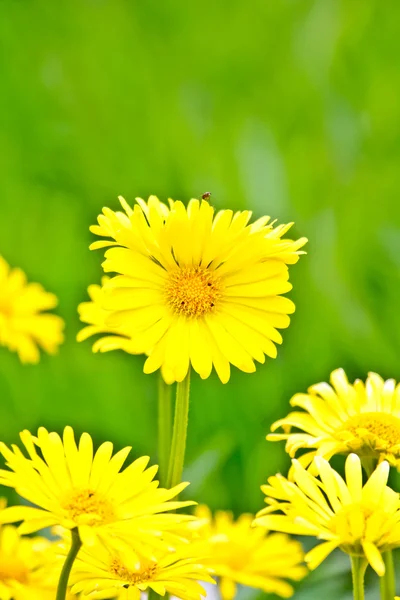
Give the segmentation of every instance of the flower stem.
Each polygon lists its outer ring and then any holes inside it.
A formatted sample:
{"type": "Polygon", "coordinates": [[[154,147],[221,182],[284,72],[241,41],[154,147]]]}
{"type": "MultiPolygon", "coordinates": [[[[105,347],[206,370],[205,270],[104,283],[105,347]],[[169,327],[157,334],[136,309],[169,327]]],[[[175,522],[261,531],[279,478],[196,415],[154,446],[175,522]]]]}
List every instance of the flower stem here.
{"type": "Polygon", "coordinates": [[[380,582],[381,600],[393,600],[395,593],[395,575],[393,559],[392,551],[389,551],[383,554],[383,558],[385,563],[385,575],[380,578],[380,582]]]}
{"type": "Polygon", "coordinates": [[[367,564],[368,564],[364,557],[356,556],[351,556],[352,575],[353,587],[353,596],[354,600],[364,600],[364,576],[367,564]]]}
{"type": "Polygon", "coordinates": [[[167,487],[170,488],[180,483],[182,479],[182,475],[184,463],[188,421],[190,382],[190,368],[185,379],[181,382],[177,383],[174,421],[172,441],[169,462],[167,483],[167,487]]]}
{"type": "Polygon", "coordinates": [[[78,528],[71,529],[71,547],[64,563],[61,573],[57,589],[56,600],[65,600],[67,592],[68,582],[72,566],[81,547],[82,543],[79,535],[78,528]]]}
{"type": "Polygon", "coordinates": [[[172,422],[171,386],[165,383],[161,375],[159,376],[158,391],[158,450],[159,474],[161,485],[165,485],[168,471],[168,463],[171,446],[172,422]]]}

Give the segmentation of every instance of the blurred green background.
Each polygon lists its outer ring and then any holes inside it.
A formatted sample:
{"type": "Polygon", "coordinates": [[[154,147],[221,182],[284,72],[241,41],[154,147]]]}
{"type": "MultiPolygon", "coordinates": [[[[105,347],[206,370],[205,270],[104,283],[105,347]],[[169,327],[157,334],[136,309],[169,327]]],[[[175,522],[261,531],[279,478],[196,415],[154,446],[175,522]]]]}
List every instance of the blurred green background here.
{"type": "MultiPolygon", "coordinates": [[[[100,280],[102,253],[87,250],[93,237],[88,230],[104,204],[116,210],[118,193],[132,202],[135,196],[186,199],[210,191],[216,208],[252,209],[256,218],[267,213],[283,222],[295,220],[294,235],[309,237],[308,254],[291,271],[297,310],[278,357],[249,375],[234,370],[230,382],[224,386],[214,376],[205,382],[193,379],[186,476],[192,481],[190,496],[215,508],[230,508],[237,512],[258,510],[264,502],[259,487],[269,474],[288,468],[282,445],[264,441],[271,422],[287,413],[291,394],[327,377],[332,369],[343,366],[352,378],[365,376],[369,370],[400,379],[400,319],[399,315],[400,215],[398,192],[400,185],[400,69],[400,3],[375,0],[229,0],[193,3],[176,0],[132,2],[125,0],[70,0],[66,2],[3,0],[0,5],[1,71],[0,118],[0,255],[60,297],[59,313],[67,322],[67,338],[58,358],[44,356],[39,366],[21,366],[16,356],[0,348],[0,439],[14,442],[20,429],[42,425],[59,430],[66,424],[91,432],[98,442],[111,438],[117,447],[132,443],[134,456],[149,453],[156,462],[156,377],[142,375],[143,358],[118,354],[92,355],[90,343],[77,344],[77,304],[86,299],[86,286],[100,280]]],[[[316,575],[310,589],[317,589],[322,573],[349,569],[335,556],[316,575]]],[[[345,584],[339,576],[324,598],[346,598],[345,584]]],[[[312,592],[304,585],[297,598],[312,598],[312,592]]]]}

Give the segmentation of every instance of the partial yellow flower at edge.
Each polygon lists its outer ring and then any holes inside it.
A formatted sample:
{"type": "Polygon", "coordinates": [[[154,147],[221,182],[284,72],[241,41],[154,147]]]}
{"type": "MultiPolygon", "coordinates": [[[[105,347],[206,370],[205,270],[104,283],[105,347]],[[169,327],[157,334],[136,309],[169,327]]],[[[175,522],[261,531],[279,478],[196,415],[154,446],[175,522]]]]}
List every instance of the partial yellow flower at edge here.
{"type": "Polygon", "coordinates": [[[111,313],[103,308],[104,302],[104,287],[111,278],[103,276],[101,285],[90,285],[87,290],[91,301],[81,303],[78,307],[78,311],[81,321],[87,324],[77,335],[77,342],[85,340],[92,335],[105,334],[110,334],[96,340],[93,346],[93,352],[103,352],[120,349],[128,353],[134,354],[138,353],[132,339],[125,333],[116,328],[107,325],[106,322],[111,313]]]}
{"type": "Polygon", "coordinates": [[[207,506],[200,506],[195,509],[198,520],[189,525],[194,529],[193,545],[197,543],[205,557],[204,563],[210,567],[211,573],[219,577],[220,592],[223,600],[232,600],[236,597],[237,583],[260,589],[267,593],[274,593],[284,598],[292,597],[294,589],[285,579],[298,581],[305,577],[308,571],[303,563],[304,555],[301,544],[284,534],[268,533],[262,528],[252,528],[253,516],[244,513],[235,521],[230,512],[218,511],[213,517],[207,506]]]}
{"type": "Polygon", "coordinates": [[[157,470],[156,466],[146,469],[149,457],[140,457],[121,471],[123,465],[130,451],[129,447],[122,449],[113,456],[113,445],[109,442],[102,443],[94,455],[92,438],[85,432],[76,446],[72,427],[65,427],[63,439],[55,432],[50,433],[42,427],[36,437],[26,430],[21,433],[21,440],[28,453],[29,459],[15,445],[11,451],[4,443],[0,443],[0,450],[10,470],[0,470],[0,484],[12,487],[24,498],[36,506],[12,506],[2,511],[0,518],[1,523],[23,521],[19,528],[20,533],[29,533],[54,525],[60,525],[66,529],[78,528],[80,537],[84,544],[92,544],[99,538],[106,542],[111,538],[115,541],[133,538],[138,553],[151,556],[154,548],[174,545],[180,538],[179,532],[184,522],[193,519],[187,515],[165,513],[193,504],[189,501],[181,502],[172,500],[189,484],[183,483],[169,490],[158,487],[159,483],[153,480],[157,470]]]}
{"type": "MultiPolygon", "coordinates": [[[[55,588],[51,584],[48,575],[48,569],[50,561],[52,543],[44,537],[22,537],[17,528],[12,525],[0,526],[0,600],[49,600],[55,597],[55,588]]],[[[0,516],[6,505],[5,500],[0,499],[0,516]]]]}
{"type": "Polygon", "coordinates": [[[169,201],[169,208],[152,195],[147,203],[138,198],[133,209],[120,197],[124,213],[105,208],[91,231],[97,235],[111,239],[93,243],[91,249],[114,246],[105,253],[104,271],[118,273],[106,284],[107,292],[104,298],[104,308],[111,311],[105,325],[129,333],[140,353],[149,353],[143,371],[150,373],[160,368],[166,382],[183,381],[191,364],[201,378],[208,378],[213,366],[222,382],[229,381],[231,364],[248,373],[255,372],[255,361],[265,363],[265,355],[275,359],[277,352],[276,345],[283,341],[278,329],[287,328],[295,308],[292,301],[282,296],[292,288],[289,282],[288,265],[296,263],[307,240],[303,238],[296,241],[282,239],[292,224],[275,226],[268,216],[250,224],[251,212],[224,210],[215,213],[207,201],[191,200],[186,208],[181,201],[169,201]]]}
{"type": "Polygon", "coordinates": [[[44,311],[52,310],[58,303],[56,296],[45,291],[39,283],[27,283],[26,277],[22,270],[16,268],[11,270],[5,259],[0,256],[0,346],[6,347],[10,350],[17,353],[22,363],[37,363],[40,358],[39,347],[50,354],[55,354],[63,340],[64,321],[58,316],[44,311]]]}
{"type": "Polygon", "coordinates": [[[258,513],[253,524],[265,527],[270,530],[301,535],[314,536],[323,542],[306,554],[305,559],[310,569],[315,569],[336,547],[350,555],[365,556],[371,566],[380,577],[386,572],[382,554],[387,551],[400,546],[400,507],[399,494],[387,487],[389,464],[385,461],[379,465],[363,486],[361,462],[357,455],[351,453],[346,460],[346,481],[335,471],[325,459],[316,456],[315,461],[318,478],[303,468],[297,460],[293,460],[293,483],[279,474],[268,479],[268,484],[261,488],[266,495],[265,501],[269,505],[258,513]],[[271,514],[277,512],[283,514],[271,514]]]}
{"type": "Polygon", "coordinates": [[[365,383],[359,380],[350,385],[343,369],[337,369],[331,373],[331,385],[324,383],[315,384],[309,388],[307,394],[296,394],[291,401],[291,405],[302,408],[304,412],[295,411],[272,425],[272,431],[282,428],[284,433],[274,433],[267,436],[270,441],[286,440],[286,450],[293,458],[299,449],[313,449],[299,457],[303,466],[309,466],[316,454],[325,457],[328,461],[334,454],[355,452],[363,459],[378,463],[385,460],[398,469],[400,468],[400,386],[392,379],[385,381],[376,373],[370,373],[365,383]]]}
{"type": "Polygon", "coordinates": [[[139,600],[141,592],[153,590],[160,595],[170,594],[184,600],[201,600],[206,594],[199,581],[214,583],[196,550],[191,544],[182,544],[174,551],[170,549],[156,552],[152,559],[141,558],[126,545],[123,550],[117,550],[111,546],[106,547],[100,543],[95,546],[81,550],[74,565],[71,576],[72,591],[76,593],[82,592],[82,599],[99,598],[117,598],[117,600],[139,600]]]}

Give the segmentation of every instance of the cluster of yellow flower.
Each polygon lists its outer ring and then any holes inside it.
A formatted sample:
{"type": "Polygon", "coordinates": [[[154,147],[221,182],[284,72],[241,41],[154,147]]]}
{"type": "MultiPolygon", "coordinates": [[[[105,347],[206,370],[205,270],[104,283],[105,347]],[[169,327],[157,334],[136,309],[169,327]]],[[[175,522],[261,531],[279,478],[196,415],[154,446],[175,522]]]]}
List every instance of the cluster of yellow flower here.
{"type": "MultiPolygon", "coordinates": [[[[316,568],[337,546],[352,557],[361,559],[365,567],[368,562],[381,578],[388,574],[385,559],[391,562],[391,550],[400,546],[400,495],[387,486],[390,466],[400,467],[400,387],[393,379],[385,381],[377,374],[370,373],[365,383],[359,380],[350,384],[343,370],[339,369],[331,373],[331,384],[320,383],[309,388],[308,394],[296,394],[291,401],[292,405],[304,410],[292,413],[272,426],[273,431],[282,427],[283,433],[267,435],[268,440],[286,440],[286,450],[293,457],[301,449],[307,449],[298,460],[294,458],[288,480],[280,475],[269,478],[269,485],[263,486],[268,507],[258,513],[255,523],[271,530],[313,536],[325,541],[308,552],[305,559],[311,569],[316,568]],[[336,454],[348,455],[345,464],[345,481],[327,462],[336,454]],[[367,480],[363,486],[363,467],[367,480]]],[[[394,598],[393,590],[382,598],[394,598]]]]}
{"type": "Polygon", "coordinates": [[[36,437],[25,431],[20,435],[28,456],[24,455],[16,445],[11,451],[4,443],[0,448],[9,469],[0,470],[0,483],[15,488],[19,495],[34,505],[11,506],[0,511],[1,524],[23,521],[17,530],[8,524],[2,528],[0,547],[1,570],[4,574],[3,584],[9,595],[0,588],[1,600],[14,598],[14,588],[20,589],[18,599],[41,598],[37,589],[54,593],[72,536],[77,552],[83,544],[71,576],[72,594],[82,593],[82,598],[135,598],[149,586],[158,593],[182,593],[186,598],[199,598],[202,590],[196,580],[210,581],[206,568],[188,553],[190,546],[184,534],[192,517],[171,512],[194,503],[173,500],[187,484],[183,483],[169,490],[160,487],[154,479],[158,467],[146,468],[150,457],[141,457],[121,471],[131,449],[126,447],[113,455],[113,445],[109,442],[103,443],[94,454],[92,439],[88,434],[83,434],[77,446],[72,428],[66,426],[62,440],[57,433],[40,428],[36,437]],[[46,553],[42,552],[45,539],[20,536],[53,526],[62,539],[46,543],[46,553]]]}
{"type": "MultiPolygon", "coordinates": [[[[191,200],[186,208],[179,200],[164,204],[153,196],[146,202],[139,198],[132,209],[121,197],[122,213],[105,208],[92,232],[104,238],[90,247],[106,249],[102,284],[89,287],[90,301],[79,305],[79,315],[85,325],[77,340],[100,334],[92,350],[103,352],[117,349],[147,356],[143,372],[161,371],[159,432],[169,473],[161,473],[161,484],[154,479],[158,467],[147,468],[149,457],[141,457],[123,469],[130,447],[113,454],[113,445],[106,441],[94,454],[91,436],[83,433],[77,446],[72,429],[66,426],[62,437],[41,427],[36,437],[24,430],[20,436],[26,452],[0,444],[8,469],[0,470],[0,484],[14,488],[29,504],[0,508],[0,600],[79,597],[104,599],[137,600],[143,591],[158,595],[171,594],[185,600],[198,600],[206,593],[199,582],[213,583],[216,576],[223,600],[233,600],[237,584],[249,585],[285,598],[293,595],[291,581],[299,581],[338,547],[352,557],[354,599],[364,599],[363,575],[368,562],[381,578],[382,600],[393,600],[395,594],[391,550],[400,546],[400,495],[387,486],[390,466],[400,467],[400,386],[371,372],[365,384],[357,380],[352,386],[341,369],[331,374],[332,386],[322,382],[293,397],[291,405],[301,408],[274,424],[267,440],[286,440],[286,450],[293,459],[288,478],[276,474],[262,487],[268,505],[255,517],[245,514],[235,521],[230,513],[219,512],[213,517],[208,508],[200,505],[192,515],[176,511],[196,503],[176,500],[187,484],[181,482],[185,448],[190,368],[206,380],[214,368],[222,383],[229,381],[231,364],[250,374],[267,357],[275,358],[282,337],[278,330],[288,327],[295,304],[282,295],[290,290],[288,266],[297,262],[306,238],[294,241],[283,238],[292,224],[277,226],[266,216],[249,225],[251,212],[214,211],[207,200],[191,200]],[[177,382],[174,428],[162,420],[163,402],[169,402],[168,387],[177,382]],[[300,543],[287,535],[313,536],[323,541],[304,556],[300,543]],[[328,462],[336,454],[347,455],[344,480],[328,462]],[[22,536],[53,527],[55,540],[22,536]],[[17,530],[11,523],[21,522],[17,530]]],[[[22,271],[12,270],[0,259],[0,343],[19,353],[21,361],[38,361],[38,345],[52,353],[62,341],[62,320],[41,311],[54,307],[56,299],[36,284],[27,285],[22,271]]]]}
{"type": "Polygon", "coordinates": [[[266,535],[261,528],[252,529],[252,516],[244,515],[235,523],[228,513],[218,513],[214,522],[207,507],[198,507],[195,516],[173,512],[196,503],[173,500],[188,484],[183,483],[171,489],[160,488],[154,478],[158,467],[146,468],[150,457],[141,457],[122,470],[131,448],[125,448],[114,454],[111,442],[103,443],[94,454],[91,436],[83,433],[77,445],[72,429],[66,426],[62,440],[57,433],[40,428],[36,437],[25,431],[20,435],[28,456],[24,455],[16,445],[11,451],[4,443],[0,448],[9,469],[0,470],[0,483],[15,488],[19,495],[34,505],[1,507],[0,516],[0,600],[32,600],[54,598],[57,582],[71,542],[77,556],[70,578],[70,597],[137,599],[142,591],[150,589],[161,595],[168,593],[187,600],[197,600],[206,593],[197,581],[213,583],[210,572],[222,577],[221,587],[224,598],[233,598],[235,594],[235,581],[278,593],[284,597],[291,595],[293,589],[282,578],[300,579],[307,572],[302,565],[303,555],[300,544],[281,534],[266,535]],[[53,541],[43,538],[22,536],[51,526],[58,537],[53,541]],[[18,529],[7,523],[22,522],[18,529]]]}

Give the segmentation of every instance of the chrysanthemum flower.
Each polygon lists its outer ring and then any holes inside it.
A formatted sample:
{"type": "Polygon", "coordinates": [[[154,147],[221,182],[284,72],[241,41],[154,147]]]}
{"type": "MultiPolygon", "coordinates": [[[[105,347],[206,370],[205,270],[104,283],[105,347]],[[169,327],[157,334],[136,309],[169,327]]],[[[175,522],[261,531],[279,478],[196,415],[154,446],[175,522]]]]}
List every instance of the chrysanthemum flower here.
{"type": "Polygon", "coordinates": [[[18,353],[21,363],[37,363],[40,358],[39,347],[51,354],[56,354],[59,345],[63,342],[63,333],[64,323],[61,318],[53,314],[43,312],[54,308],[57,304],[56,296],[45,291],[41,285],[36,283],[27,283],[25,274],[19,269],[11,269],[0,255],[0,345],[6,347],[10,350],[18,353]]]}
{"type": "Polygon", "coordinates": [[[263,217],[249,226],[251,211],[236,212],[224,210],[214,215],[214,210],[207,201],[191,200],[187,208],[179,201],[169,201],[169,208],[152,195],[147,203],[139,198],[133,209],[120,197],[125,213],[105,209],[91,232],[112,240],[94,242],[91,249],[115,246],[105,253],[104,271],[118,273],[105,286],[104,308],[111,312],[105,324],[133,339],[136,351],[149,354],[144,369],[147,374],[160,368],[166,382],[183,381],[191,364],[203,379],[209,377],[213,366],[222,382],[229,381],[231,364],[246,372],[255,372],[254,360],[264,363],[265,355],[276,358],[276,345],[283,341],[278,329],[288,327],[290,320],[288,315],[294,311],[294,302],[282,296],[292,288],[288,280],[288,265],[296,263],[306,238],[293,241],[282,238],[292,224],[274,227],[269,217],[263,217]]]}
{"type": "Polygon", "coordinates": [[[117,551],[113,548],[98,544],[93,547],[82,550],[78,556],[71,575],[72,591],[76,593],[82,592],[82,598],[116,598],[120,600],[139,600],[141,591],[153,590],[158,594],[163,596],[168,593],[184,600],[197,600],[206,595],[204,590],[198,581],[204,581],[214,583],[205,566],[201,564],[201,557],[195,554],[189,543],[175,551],[160,552],[151,560],[140,558],[127,547],[122,551],[117,551]]]}
{"type": "Polygon", "coordinates": [[[40,428],[36,438],[27,431],[21,432],[21,438],[30,458],[26,458],[16,445],[11,451],[4,443],[0,443],[0,450],[11,470],[0,470],[0,483],[13,488],[24,498],[38,507],[15,506],[5,509],[0,516],[0,523],[23,521],[19,529],[21,533],[29,533],[49,526],[58,525],[68,529],[78,528],[82,543],[93,544],[97,537],[119,539],[128,536],[134,540],[136,549],[145,555],[151,555],[152,549],[167,544],[173,544],[177,537],[174,531],[182,527],[183,522],[190,520],[190,516],[175,514],[160,514],[195,503],[188,501],[170,501],[189,484],[183,483],[169,490],[158,487],[158,481],[153,481],[158,467],[146,468],[149,457],[140,457],[122,471],[120,471],[130,451],[128,446],[112,456],[113,446],[110,442],[103,443],[94,455],[92,439],[87,433],[82,434],[77,448],[72,427],[65,427],[63,441],[57,433],[40,428]]]}
{"type": "Polygon", "coordinates": [[[78,310],[81,321],[88,324],[77,334],[77,341],[82,341],[93,335],[102,334],[110,334],[100,338],[94,343],[93,348],[94,352],[120,349],[126,352],[135,354],[137,353],[131,338],[127,335],[125,335],[117,328],[106,325],[106,321],[111,313],[103,308],[104,302],[104,288],[110,277],[102,277],[102,286],[92,284],[88,288],[88,293],[90,298],[90,302],[84,302],[79,305],[78,310]]]}
{"type": "Polygon", "coordinates": [[[291,405],[302,408],[305,412],[294,412],[273,424],[272,431],[282,427],[285,433],[267,435],[268,440],[287,440],[286,450],[293,457],[300,448],[315,449],[303,455],[300,460],[304,466],[310,464],[317,453],[329,460],[334,454],[355,452],[365,460],[370,460],[372,464],[386,460],[393,466],[400,468],[400,386],[392,379],[385,381],[375,373],[370,373],[365,384],[357,379],[353,385],[348,382],[346,375],[341,368],[331,373],[331,386],[326,383],[320,383],[310,387],[307,394],[296,394],[291,401],[291,405]],[[292,432],[292,428],[299,431],[292,432]]]}
{"type": "Polygon", "coordinates": [[[352,556],[365,556],[369,563],[379,576],[383,576],[386,568],[381,554],[400,545],[400,509],[399,494],[387,487],[389,464],[385,461],[380,464],[363,487],[361,461],[357,455],[351,453],[346,460],[346,482],[322,457],[315,457],[315,463],[319,478],[315,477],[301,466],[297,460],[293,460],[293,482],[280,475],[269,478],[268,484],[262,487],[269,506],[259,512],[254,523],[275,531],[312,536],[325,541],[310,551],[305,558],[310,569],[314,569],[337,547],[352,556]],[[281,510],[282,514],[270,514],[281,510]]]}
{"type": "Polygon", "coordinates": [[[201,506],[196,509],[196,515],[199,520],[193,523],[197,530],[197,535],[206,558],[203,562],[210,567],[212,573],[219,577],[219,588],[223,600],[231,600],[236,597],[237,583],[260,589],[267,593],[274,593],[284,598],[292,597],[294,591],[292,586],[285,579],[290,579],[298,581],[307,574],[307,570],[303,563],[304,559],[304,554],[300,543],[291,539],[285,534],[269,534],[262,528],[252,528],[253,517],[248,514],[242,514],[235,522],[230,512],[218,511],[213,518],[209,509],[205,506],[201,506]]]}
{"type": "MultiPolygon", "coordinates": [[[[43,573],[47,560],[47,553],[51,546],[51,542],[43,537],[22,537],[15,526],[10,525],[0,526],[0,600],[41,600],[51,597],[47,595],[50,591],[43,573]]],[[[0,515],[5,506],[5,502],[0,500],[0,515]]]]}

